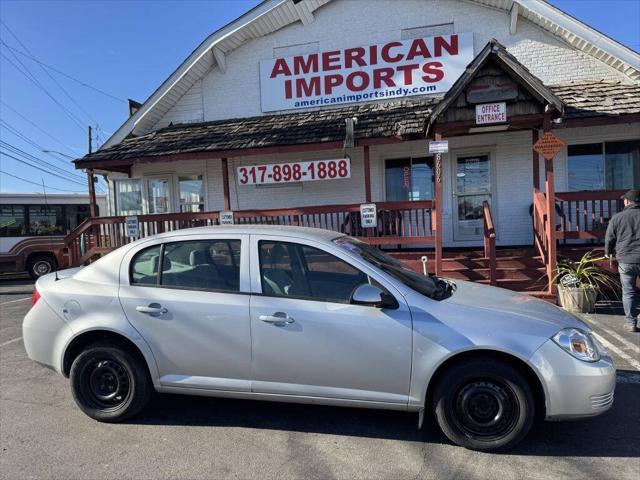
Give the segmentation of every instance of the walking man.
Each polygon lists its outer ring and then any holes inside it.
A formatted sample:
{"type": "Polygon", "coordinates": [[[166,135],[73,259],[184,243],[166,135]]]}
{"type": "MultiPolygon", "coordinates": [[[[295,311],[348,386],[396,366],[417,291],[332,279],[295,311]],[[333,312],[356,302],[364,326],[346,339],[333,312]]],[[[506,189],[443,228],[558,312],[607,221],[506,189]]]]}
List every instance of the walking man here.
{"type": "Polygon", "coordinates": [[[605,243],[605,256],[611,258],[614,254],[618,262],[618,267],[622,289],[622,297],[625,316],[625,330],[632,332],[638,332],[638,318],[639,296],[636,290],[636,282],[640,275],[640,190],[630,190],[622,196],[625,208],[611,218],[606,232],[605,243]]]}

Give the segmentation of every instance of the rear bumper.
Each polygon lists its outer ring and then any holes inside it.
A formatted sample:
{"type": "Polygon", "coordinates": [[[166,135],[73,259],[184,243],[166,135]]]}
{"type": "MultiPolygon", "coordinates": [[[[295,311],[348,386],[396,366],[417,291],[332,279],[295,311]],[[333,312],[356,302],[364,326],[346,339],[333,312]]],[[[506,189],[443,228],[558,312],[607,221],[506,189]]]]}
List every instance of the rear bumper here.
{"type": "Polygon", "coordinates": [[[546,420],[558,420],[575,419],[595,416],[607,411],[613,404],[616,379],[615,365],[610,357],[604,356],[597,362],[584,362],[576,359],[556,345],[553,341],[549,340],[539,348],[531,358],[532,363],[541,375],[544,383],[546,402],[546,420]]]}
{"type": "Polygon", "coordinates": [[[24,347],[29,358],[39,363],[49,367],[60,373],[62,368],[61,360],[65,345],[72,332],[68,326],[52,309],[42,297],[24,318],[22,327],[24,347]]]}

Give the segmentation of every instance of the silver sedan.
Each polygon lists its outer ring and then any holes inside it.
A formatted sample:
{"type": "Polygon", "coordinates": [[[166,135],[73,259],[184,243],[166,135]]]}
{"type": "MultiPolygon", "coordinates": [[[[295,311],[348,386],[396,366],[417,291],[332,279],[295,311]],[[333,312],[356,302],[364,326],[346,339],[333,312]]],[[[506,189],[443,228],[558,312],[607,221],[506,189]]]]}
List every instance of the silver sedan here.
{"type": "Polygon", "coordinates": [[[420,427],[426,411],[432,412],[449,440],[473,450],[497,450],[510,448],[525,437],[536,418],[558,420],[599,415],[612,406],[616,372],[611,358],[582,321],[546,302],[507,290],[417,274],[380,250],[352,238],[327,231],[294,227],[232,226],[188,229],[149,237],[124,246],[88,266],[47,275],[37,281],[32,307],[23,322],[23,337],[29,357],[69,378],[75,402],[88,416],[100,421],[117,423],[143,410],[153,391],[172,393],[401,410],[418,413],[420,427]]]}

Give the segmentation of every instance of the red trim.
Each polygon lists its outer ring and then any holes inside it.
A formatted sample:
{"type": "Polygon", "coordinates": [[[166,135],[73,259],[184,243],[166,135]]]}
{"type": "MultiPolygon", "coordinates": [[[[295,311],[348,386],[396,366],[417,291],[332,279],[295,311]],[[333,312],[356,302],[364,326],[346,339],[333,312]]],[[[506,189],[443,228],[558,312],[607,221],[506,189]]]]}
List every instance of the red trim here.
{"type": "Polygon", "coordinates": [[[617,115],[593,117],[563,119],[562,123],[552,125],[553,129],[584,127],[592,126],[613,125],[640,122],[640,114],[626,114],[622,115],[617,115]]]}
{"type": "MultiPolygon", "coordinates": [[[[111,169],[119,167],[128,167],[135,163],[146,163],[223,158],[274,154],[299,153],[327,150],[343,150],[343,142],[338,141],[334,142],[327,142],[254,148],[231,150],[218,150],[191,152],[116,160],[79,160],[75,162],[76,169],[88,168],[111,169]]],[[[356,142],[356,146],[378,145],[398,143],[405,140],[398,137],[381,137],[360,140],[356,142]]]]}
{"type": "MultiPolygon", "coordinates": [[[[535,189],[540,189],[540,170],[539,155],[537,151],[533,150],[533,185],[535,189]]],[[[539,138],[539,132],[537,128],[532,130],[532,145],[535,145],[539,138]]]]}
{"type": "MultiPolygon", "coordinates": [[[[443,239],[442,227],[443,203],[442,167],[441,154],[435,154],[435,213],[433,216],[434,225],[432,229],[435,233],[435,271],[436,275],[441,275],[442,271],[443,255],[442,257],[443,239]]],[[[439,129],[436,129],[434,135],[434,140],[438,141],[442,139],[442,137],[439,129]]]]}
{"type": "Polygon", "coordinates": [[[228,163],[228,158],[221,158],[222,178],[223,183],[224,205],[224,210],[230,210],[230,199],[229,186],[228,163]]]}
{"type": "Polygon", "coordinates": [[[363,149],[364,150],[363,154],[364,158],[364,171],[365,193],[365,202],[370,204],[371,200],[371,191],[370,168],[370,147],[366,144],[363,149]]]}

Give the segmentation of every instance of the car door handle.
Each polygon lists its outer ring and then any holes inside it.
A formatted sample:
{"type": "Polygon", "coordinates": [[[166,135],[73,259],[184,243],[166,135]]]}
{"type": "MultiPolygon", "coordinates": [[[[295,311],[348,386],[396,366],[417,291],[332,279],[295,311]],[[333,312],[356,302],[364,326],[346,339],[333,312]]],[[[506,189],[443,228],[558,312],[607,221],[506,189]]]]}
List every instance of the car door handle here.
{"type": "Polygon", "coordinates": [[[142,305],[136,307],[136,311],[153,316],[159,316],[168,312],[167,308],[162,307],[159,303],[152,303],[147,306],[142,305]]]}
{"type": "Polygon", "coordinates": [[[272,315],[260,315],[258,319],[264,322],[275,324],[280,326],[290,324],[294,322],[294,319],[284,312],[277,312],[272,315]]]}

